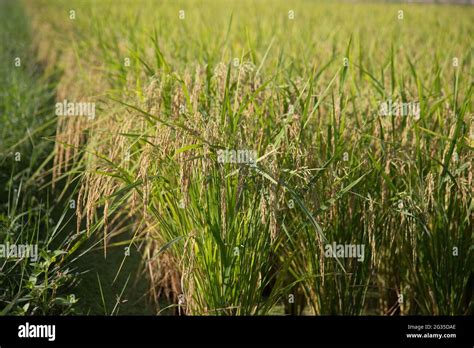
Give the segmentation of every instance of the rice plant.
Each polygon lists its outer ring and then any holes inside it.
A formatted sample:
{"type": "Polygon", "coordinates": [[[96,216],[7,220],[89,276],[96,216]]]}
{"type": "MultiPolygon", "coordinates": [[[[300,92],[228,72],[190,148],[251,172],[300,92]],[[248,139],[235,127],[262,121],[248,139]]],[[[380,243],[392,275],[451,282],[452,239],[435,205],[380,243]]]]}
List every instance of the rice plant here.
{"type": "Polygon", "coordinates": [[[37,57],[47,72],[54,67],[61,71],[56,87],[55,103],[93,103],[95,115],[57,116],[50,183],[77,183],[76,233],[99,239],[106,258],[115,235],[124,233],[127,244],[138,245],[156,314],[190,315],[265,315],[274,314],[319,315],[468,315],[473,313],[472,194],[472,150],[474,129],[472,123],[472,6],[441,6],[432,4],[356,3],[317,1],[176,1],[23,1],[33,29],[37,57]]]}

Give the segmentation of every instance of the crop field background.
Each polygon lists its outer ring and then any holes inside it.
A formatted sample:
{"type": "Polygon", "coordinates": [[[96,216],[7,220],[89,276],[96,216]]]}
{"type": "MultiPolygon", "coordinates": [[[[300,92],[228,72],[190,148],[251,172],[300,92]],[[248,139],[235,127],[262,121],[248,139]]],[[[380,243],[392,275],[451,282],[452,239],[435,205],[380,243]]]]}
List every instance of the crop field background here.
{"type": "Polygon", "coordinates": [[[0,126],[0,252],[0,313],[14,315],[55,314],[252,315],[474,315],[473,292],[473,67],[474,5],[380,2],[247,0],[145,1],[38,0],[10,1],[0,1],[0,126]],[[38,246],[37,259],[6,257],[8,247],[23,244],[38,246]]]}

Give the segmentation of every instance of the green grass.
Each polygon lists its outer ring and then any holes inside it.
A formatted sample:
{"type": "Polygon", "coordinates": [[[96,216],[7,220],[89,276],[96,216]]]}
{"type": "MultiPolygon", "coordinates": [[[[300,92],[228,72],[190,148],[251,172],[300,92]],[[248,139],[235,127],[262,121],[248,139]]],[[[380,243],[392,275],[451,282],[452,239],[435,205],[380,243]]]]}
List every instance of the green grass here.
{"type": "Polygon", "coordinates": [[[2,124],[0,138],[0,243],[4,245],[25,244],[38,246],[37,259],[0,258],[0,315],[35,315],[68,314],[74,312],[74,306],[77,301],[72,286],[74,282],[74,267],[71,263],[70,247],[74,240],[64,229],[64,222],[71,218],[67,216],[68,211],[59,205],[55,207],[55,196],[51,194],[48,172],[52,163],[54,142],[46,139],[55,134],[55,119],[51,112],[54,99],[54,84],[58,76],[53,73],[44,73],[36,62],[35,53],[32,49],[29,23],[20,5],[12,1],[0,2],[1,31],[0,58],[2,62],[0,70],[0,82],[4,87],[0,95],[0,119],[2,124]]]}

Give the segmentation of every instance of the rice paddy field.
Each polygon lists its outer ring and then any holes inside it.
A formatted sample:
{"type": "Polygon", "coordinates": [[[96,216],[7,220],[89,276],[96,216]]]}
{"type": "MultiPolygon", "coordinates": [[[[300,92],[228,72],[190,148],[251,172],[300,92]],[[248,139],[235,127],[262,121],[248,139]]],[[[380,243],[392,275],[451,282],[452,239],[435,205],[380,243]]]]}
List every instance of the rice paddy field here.
{"type": "Polygon", "coordinates": [[[243,0],[139,1],[115,0],[38,0],[0,1],[0,80],[0,240],[5,256],[0,258],[0,314],[18,315],[55,314],[249,315],[474,315],[473,234],[473,67],[474,5],[386,2],[243,0]],[[37,259],[8,257],[8,246],[23,244],[37,246],[37,259]]]}

